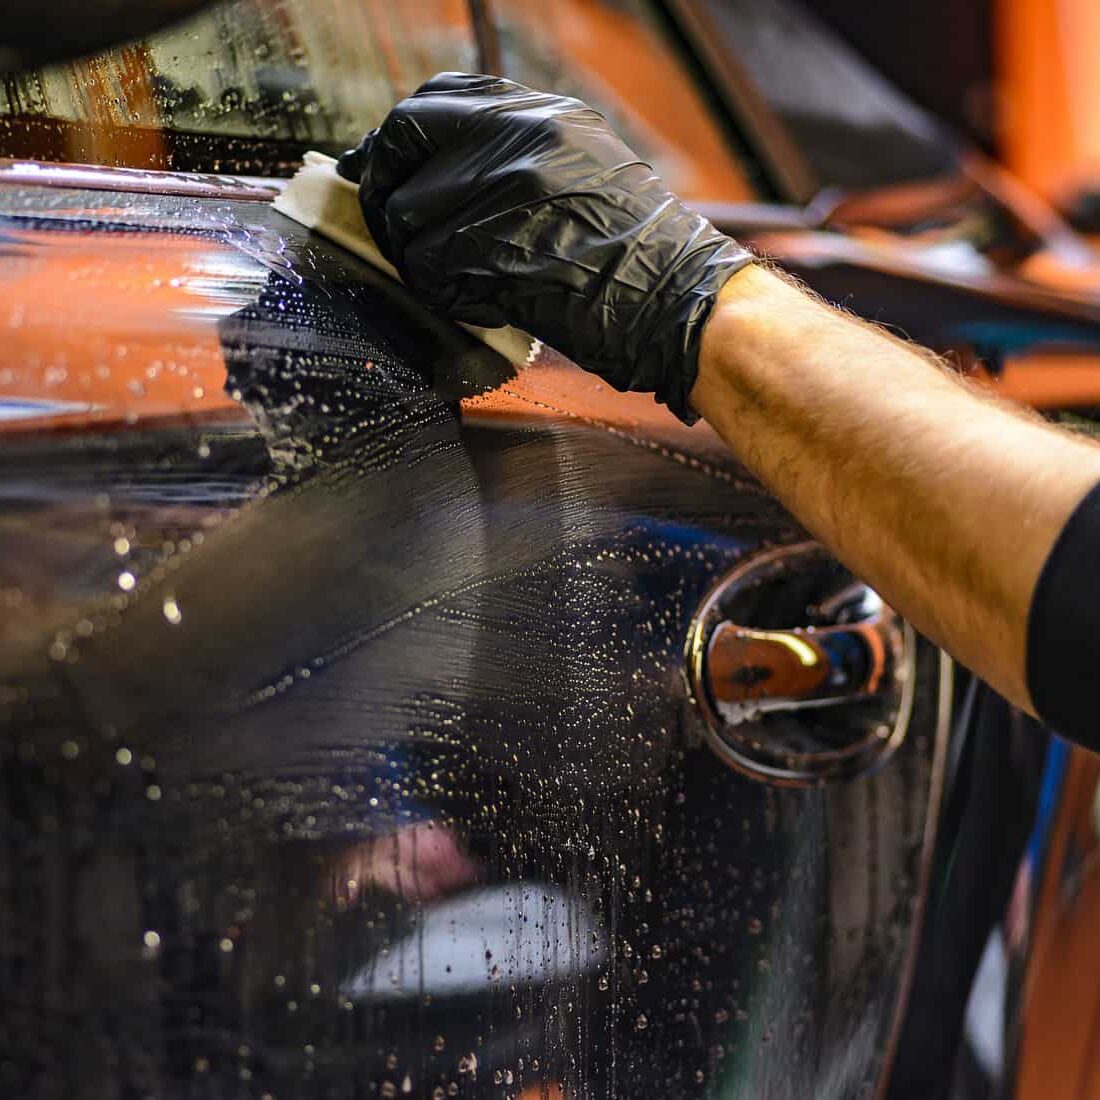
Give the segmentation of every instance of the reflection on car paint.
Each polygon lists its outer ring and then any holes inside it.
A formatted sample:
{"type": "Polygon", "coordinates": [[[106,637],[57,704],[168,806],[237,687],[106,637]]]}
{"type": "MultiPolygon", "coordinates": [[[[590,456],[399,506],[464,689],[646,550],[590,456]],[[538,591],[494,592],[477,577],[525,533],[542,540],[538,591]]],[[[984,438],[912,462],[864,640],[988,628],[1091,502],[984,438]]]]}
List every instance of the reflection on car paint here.
{"type": "Polygon", "coordinates": [[[94,404],[73,402],[40,400],[11,396],[0,399],[0,422],[59,416],[69,414],[87,415],[98,410],[94,404]]]}

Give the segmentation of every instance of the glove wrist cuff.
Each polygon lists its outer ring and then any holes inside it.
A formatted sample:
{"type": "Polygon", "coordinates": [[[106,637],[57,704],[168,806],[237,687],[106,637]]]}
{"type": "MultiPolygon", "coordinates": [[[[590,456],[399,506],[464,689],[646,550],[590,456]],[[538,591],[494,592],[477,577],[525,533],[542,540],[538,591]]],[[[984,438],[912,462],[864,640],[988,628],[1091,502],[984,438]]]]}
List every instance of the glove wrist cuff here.
{"type": "Polygon", "coordinates": [[[723,238],[716,248],[693,264],[690,271],[677,272],[676,282],[683,288],[671,301],[663,295],[665,306],[659,310],[654,324],[647,326],[651,335],[640,348],[631,388],[652,389],[658,401],[664,404],[683,422],[690,425],[698,421],[698,414],[692,409],[689,399],[698,374],[702,336],[720,292],[730,278],[755,260],[754,255],[732,240],[723,238]]]}

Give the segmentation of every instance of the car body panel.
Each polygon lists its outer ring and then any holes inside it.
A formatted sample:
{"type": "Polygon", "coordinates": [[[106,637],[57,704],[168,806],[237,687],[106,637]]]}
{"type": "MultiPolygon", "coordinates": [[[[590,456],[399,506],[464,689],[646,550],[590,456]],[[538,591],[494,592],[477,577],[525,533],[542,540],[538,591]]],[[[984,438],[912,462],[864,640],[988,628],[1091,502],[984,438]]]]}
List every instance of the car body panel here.
{"type": "Polygon", "coordinates": [[[849,1096],[877,1089],[898,1020],[934,826],[950,698],[949,666],[922,644],[910,736],[877,774],[819,789],[778,791],[720,766],[706,747],[680,669],[690,617],[716,579],[757,553],[805,538],[777,504],[740,470],[709,428],[686,428],[645,396],[621,397],[564,361],[548,356],[517,374],[349,256],[254,201],[3,185],[5,397],[58,401],[56,415],[7,421],[1,433],[3,598],[13,611],[0,634],[4,740],[4,1001],[8,1095],[60,1088],[80,1097],[134,1090],[166,1096],[503,1095],[559,1087],[569,1096],[849,1096]]]}

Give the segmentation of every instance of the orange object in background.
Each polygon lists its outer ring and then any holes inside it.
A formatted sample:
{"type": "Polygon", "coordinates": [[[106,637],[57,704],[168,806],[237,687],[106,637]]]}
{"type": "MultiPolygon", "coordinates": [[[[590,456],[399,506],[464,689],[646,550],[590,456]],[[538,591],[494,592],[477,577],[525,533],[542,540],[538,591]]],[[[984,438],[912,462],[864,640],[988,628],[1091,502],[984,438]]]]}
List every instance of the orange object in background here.
{"type": "Polygon", "coordinates": [[[1100,187],[1100,66],[1095,62],[1100,45],[1100,5],[1094,0],[1001,0],[997,8],[995,32],[997,129],[1002,160],[1024,182],[1055,203],[1065,203],[1085,189],[1100,187]]]}
{"type": "MultiPolygon", "coordinates": [[[[1100,5],[1094,0],[1002,0],[995,6],[994,45],[995,50],[997,137],[1003,164],[1028,187],[1056,206],[1070,210],[1081,196],[1100,189],[1100,68],[1095,61],[1100,45],[1100,5]]],[[[1048,353],[1023,356],[1008,363],[999,388],[1009,396],[1038,408],[1093,407],[1100,404],[1100,359],[1093,355],[1048,353]]],[[[1051,262],[1042,254],[1027,261],[1025,275],[1047,286],[1068,289],[1095,288],[1095,265],[1076,273],[1051,262]]]]}
{"type": "Polygon", "coordinates": [[[753,201],[758,197],[693,80],[658,32],[629,5],[618,6],[591,0],[557,0],[549,5],[541,0],[499,0],[495,10],[504,22],[519,31],[528,45],[529,55],[519,48],[508,75],[541,87],[556,75],[552,68],[560,67],[579,84],[579,93],[600,107],[613,109],[612,121],[628,127],[628,136],[643,155],[652,157],[670,188],[689,201],[753,201]],[[539,63],[550,67],[545,73],[536,70],[539,63]],[[537,62],[533,54],[545,53],[537,62]]]}
{"type": "Polygon", "coordinates": [[[996,392],[1037,409],[1056,410],[1090,410],[1100,406],[1100,355],[1052,353],[1035,353],[1008,360],[995,385],[996,392]]]}

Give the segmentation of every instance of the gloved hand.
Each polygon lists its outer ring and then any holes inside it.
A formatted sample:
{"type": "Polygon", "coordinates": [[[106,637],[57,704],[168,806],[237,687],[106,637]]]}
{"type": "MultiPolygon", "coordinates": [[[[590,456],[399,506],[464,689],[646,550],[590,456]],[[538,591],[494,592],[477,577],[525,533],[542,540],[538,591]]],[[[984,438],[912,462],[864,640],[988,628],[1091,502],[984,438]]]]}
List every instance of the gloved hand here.
{"type": "Polygon", "coordinates": [[[441,73],[395,107],[379,127],[339,160],[339,173],[358,183],[362,213],[378,245],[428,307],[459,321],[490,327],[510,323],[531,333],[621,390],[651,391],[687,423],[696,419],[687,401],[696,377],[701,335],[713,302],[727,278],[753,260],[750,254],[672,196],[648,166],[617,138],[601,115],[578,100],[538,92],[502,78],[441,73]]]}

